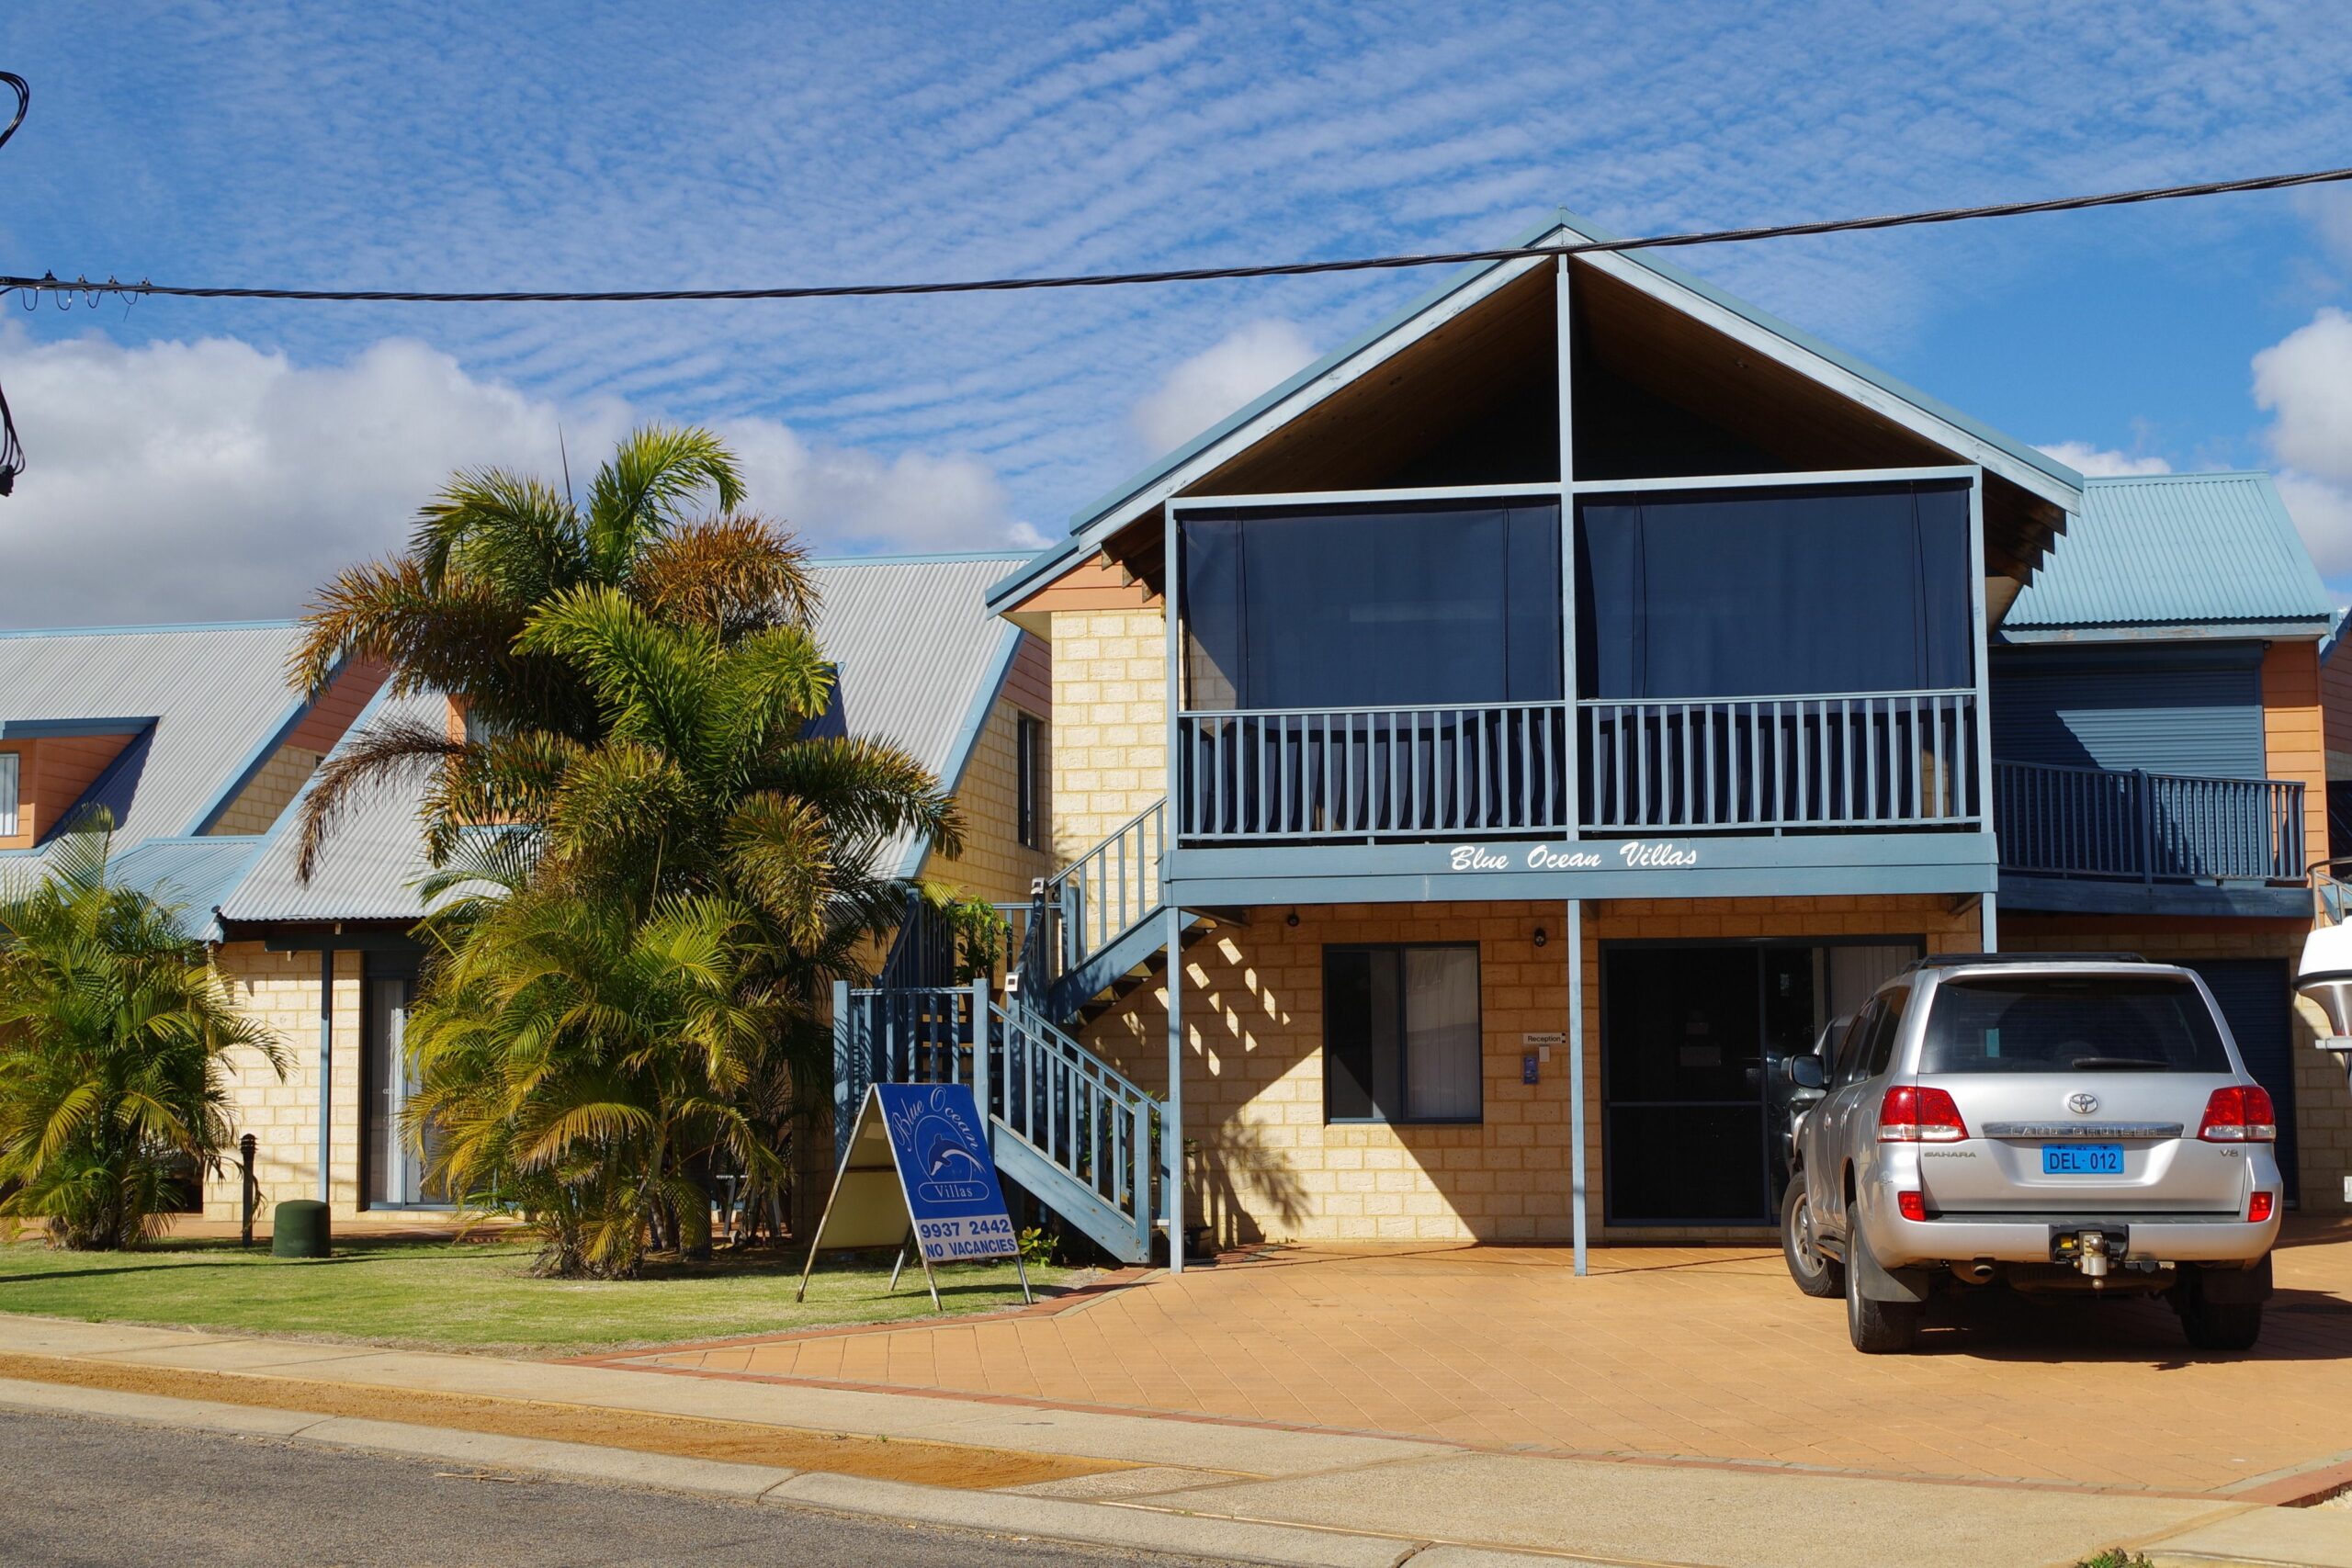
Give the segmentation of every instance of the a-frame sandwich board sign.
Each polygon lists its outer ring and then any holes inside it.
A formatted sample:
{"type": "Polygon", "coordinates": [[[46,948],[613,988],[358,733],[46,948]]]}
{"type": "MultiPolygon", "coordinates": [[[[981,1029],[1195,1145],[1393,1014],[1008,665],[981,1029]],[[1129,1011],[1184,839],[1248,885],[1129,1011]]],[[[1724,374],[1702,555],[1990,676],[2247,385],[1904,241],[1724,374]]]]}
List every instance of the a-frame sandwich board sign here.
{"type": "Polygon", "coordinates": [[[849,1137],[826,1208],[816,1229],[796,1300],[803,1299],[819,1250],[891,1247],[917,1247],[935,1309],[940,1305],[933,1264],[1011,1258],[1015,1261],[1025,1302],[1033,1301],[1022,1257],[972,1089],[962,1084],[877,1084],[870,1087],[849,1137]]]}

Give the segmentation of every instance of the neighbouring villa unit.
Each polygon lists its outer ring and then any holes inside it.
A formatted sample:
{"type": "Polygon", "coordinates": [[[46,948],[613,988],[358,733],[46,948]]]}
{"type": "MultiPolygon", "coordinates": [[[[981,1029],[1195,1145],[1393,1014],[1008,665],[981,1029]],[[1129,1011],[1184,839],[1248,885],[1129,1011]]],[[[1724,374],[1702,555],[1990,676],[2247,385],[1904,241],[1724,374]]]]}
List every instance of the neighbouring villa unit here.
{"type": "MultiPolygon", "coordinates": [[[[1958,950],[2134,949],[2197,968],[2301,1140],[2280,1149],[2306,1207],[2339,1208],[2346,1087],[2294,1002],[2290,964],[2310,919],[2304,866],[2326,852],[2322,668],[2339,619],[2267,477],[2254,473],[2092,479],[1677,270],[1634,253],[1483,264],[1277,388],[1077,516],[1069,536],[993,585],[989,605],[1053,646],[1052,874],[1025,912],[1006,986],[910,974],[837,998],[842,1102],[874,1077],[962,1076],[986,1099],[1005,1174],[1117,1255],[1143,1258],[1178,1224],[1214,1240],[1657,1239],[1747,1234],[1772,1224],[1785,1175],[1779,1065],[1917,957],[1958,950]]],[[[1572,243],[1591,231],[1566,219],[1531,239],[1572,243]]]]}
{"type": "MultiPolygon", "coordinates": [[[[187,932],[208,942],[240,1005],[272,1027],[291,1061],[283,1080],[257,1057],[232,1062],[231,1120],[255,1139],[259,1202],[322,1197],[336,1214],[450,1208],[431,1179],[429,1151],[404,1143],[398,1125],[413,1078],[401,1042],[424,951],[413,932],[426,909],[417,885],[430,871],[418,818],[424,782],[368,795],[336,820],[311,877],[297,871],[298,802],[322,759],[379,722],[403,717],[462,729],[463,718],[440,694],[393,695],[377,666],[345,670],[315,702],[299,699],[286,684],[300,628],[278,624],[14,633],[0,637],[0,863],[33,875],[61,830],[91,807],[107,806],[117,822],[114,874],[177,906],[187,932]]],[[[833,705],[818,728],[899,743],[956,790],[968,825],[962,854],[954,860],[905,840],[886,849],[889,871],[995,902],[1024,901],[1051,866],[1043,840],[1051,687],[1045,643],[988,612],[984,593],[1019,558],[982,555],[811,562],[822,604],[816,636],[837,671],[833,705]]],[[[235,1219],[243,1204],[241,1171],[231,1168],[187,1194],[209,1216],[235,1219]]],[[[823,1169],[826,1151],[801,1150],[808,1169],[823,1169]]]]}

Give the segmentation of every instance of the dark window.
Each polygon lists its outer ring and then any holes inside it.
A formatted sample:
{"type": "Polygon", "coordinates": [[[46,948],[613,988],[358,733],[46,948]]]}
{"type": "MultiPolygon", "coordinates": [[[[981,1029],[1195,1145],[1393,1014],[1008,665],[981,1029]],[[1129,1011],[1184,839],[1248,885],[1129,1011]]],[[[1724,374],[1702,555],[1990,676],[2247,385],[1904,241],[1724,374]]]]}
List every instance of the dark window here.
{"type": "Polygon", "coordinates": [[[1870,1051],[1863,1075],[1864,1078],[1874,1078],[1884,1073],[1891,1064],[1911,993],[1907,986],[1882,992],[1879,1022],[1871,1039],[1870,1051]]]}
{"type": "Polygon", "coordinates": [[[1905,485],[1670,494],[1583,503],[1577,530],[1580,696],[1640,700],[1959,688],[1972,684],[1973,568],[1969,557],[1969,492],[1964,486],[1905,485]]]}
{"type": "Polygon", "coordinates": [[[2165,1070],[2209,1074],[2231,1072],[2227,1053],[2201,993],[2186,978],[2120,976],[1957,979],[1938,987],[1922,1051],[1921,1073],[2059,1073],[2082,1070],[2165,1070]]]}
{"type": "Polygon", "coordinates": [[[1041,847],[1041,778],[1043,723],[1025,714],[1018,716],[1016,737],[1017,770],[1017,835],[1021,844],[1033,848],[1041,847]]]}
{"type": "Polygon", "coordinates": [[[1304,513],[1288,509],[1188,514],[1182,525],[1186,704],[1196,711],[1555,701],[1562,695],[1562,613],[1558,510],[1555,504],[1511,504],[1482,508],[1368,507],[1351,512],[1304,513]]]}
{"type": "Polygon", "coordinates": [[[1477,948],[1467,946],[1329,947],[1325,950],[1327,1116],[1329,1121],[1477,1122],[1482,1114],[1480,996],[1477,948]]]}
{"type": "Polygon", "coordinates": [[[1885,1005],[1883,998],[1873,998],[1858,1015],[1840,1049],[1835,1083],[1841,1087],[1859,1082],[1868,1077],[1868,1065],[1872,1046],[1885,1018],[1885,1005]]]}

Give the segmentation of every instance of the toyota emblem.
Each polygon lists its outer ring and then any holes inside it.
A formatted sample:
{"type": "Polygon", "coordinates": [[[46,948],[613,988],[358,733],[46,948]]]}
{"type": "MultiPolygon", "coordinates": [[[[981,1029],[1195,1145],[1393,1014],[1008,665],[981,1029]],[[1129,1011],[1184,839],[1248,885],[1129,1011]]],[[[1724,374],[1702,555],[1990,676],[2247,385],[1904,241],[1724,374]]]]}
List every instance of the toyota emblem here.
{"type": "Polygon", "coordinates": [[[2095,1094],[2078,1091],[2068,1096],[2065,1103],[2068,1110],[2076,1115],[2089,1115],[2098,1109],[2099,1101],[2095,1094]]]}

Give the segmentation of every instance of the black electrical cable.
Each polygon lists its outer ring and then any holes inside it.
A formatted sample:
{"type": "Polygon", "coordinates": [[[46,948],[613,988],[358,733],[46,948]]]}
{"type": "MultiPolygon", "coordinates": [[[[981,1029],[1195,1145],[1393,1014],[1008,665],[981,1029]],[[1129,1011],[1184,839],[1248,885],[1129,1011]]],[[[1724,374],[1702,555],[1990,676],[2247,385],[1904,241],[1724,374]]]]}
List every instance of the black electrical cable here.
{"type": "MultiPolygon", "coordinates": [[[[25,458],[4,390],[0,390],[0,498],[13,493],[15,478],[25,469],[25,458]]],[[[0,81],[13,91],[17,98],[17,107],[6,129],[0,130],[0,146],[4,146],[24,121],[29,104],[29,86],[24,78],[12,73],[0,72],[0,81]]]]}
{"type": "Polygon", "coordinates": [[[1318,275],[1682,247],[1902,228],[2352,181],[2352,167],[2074,197],[1739,229],[1696,231],[1563,244],[1202,268],[925,282],[702,288],[579,290],[492,290],[331,289],[171,285],[0,275],[0,293],[19,288],[32,294],[257,299],[330,302],[488,303],[732,301],[955,294],[1125,286],[1318,275]]]}

